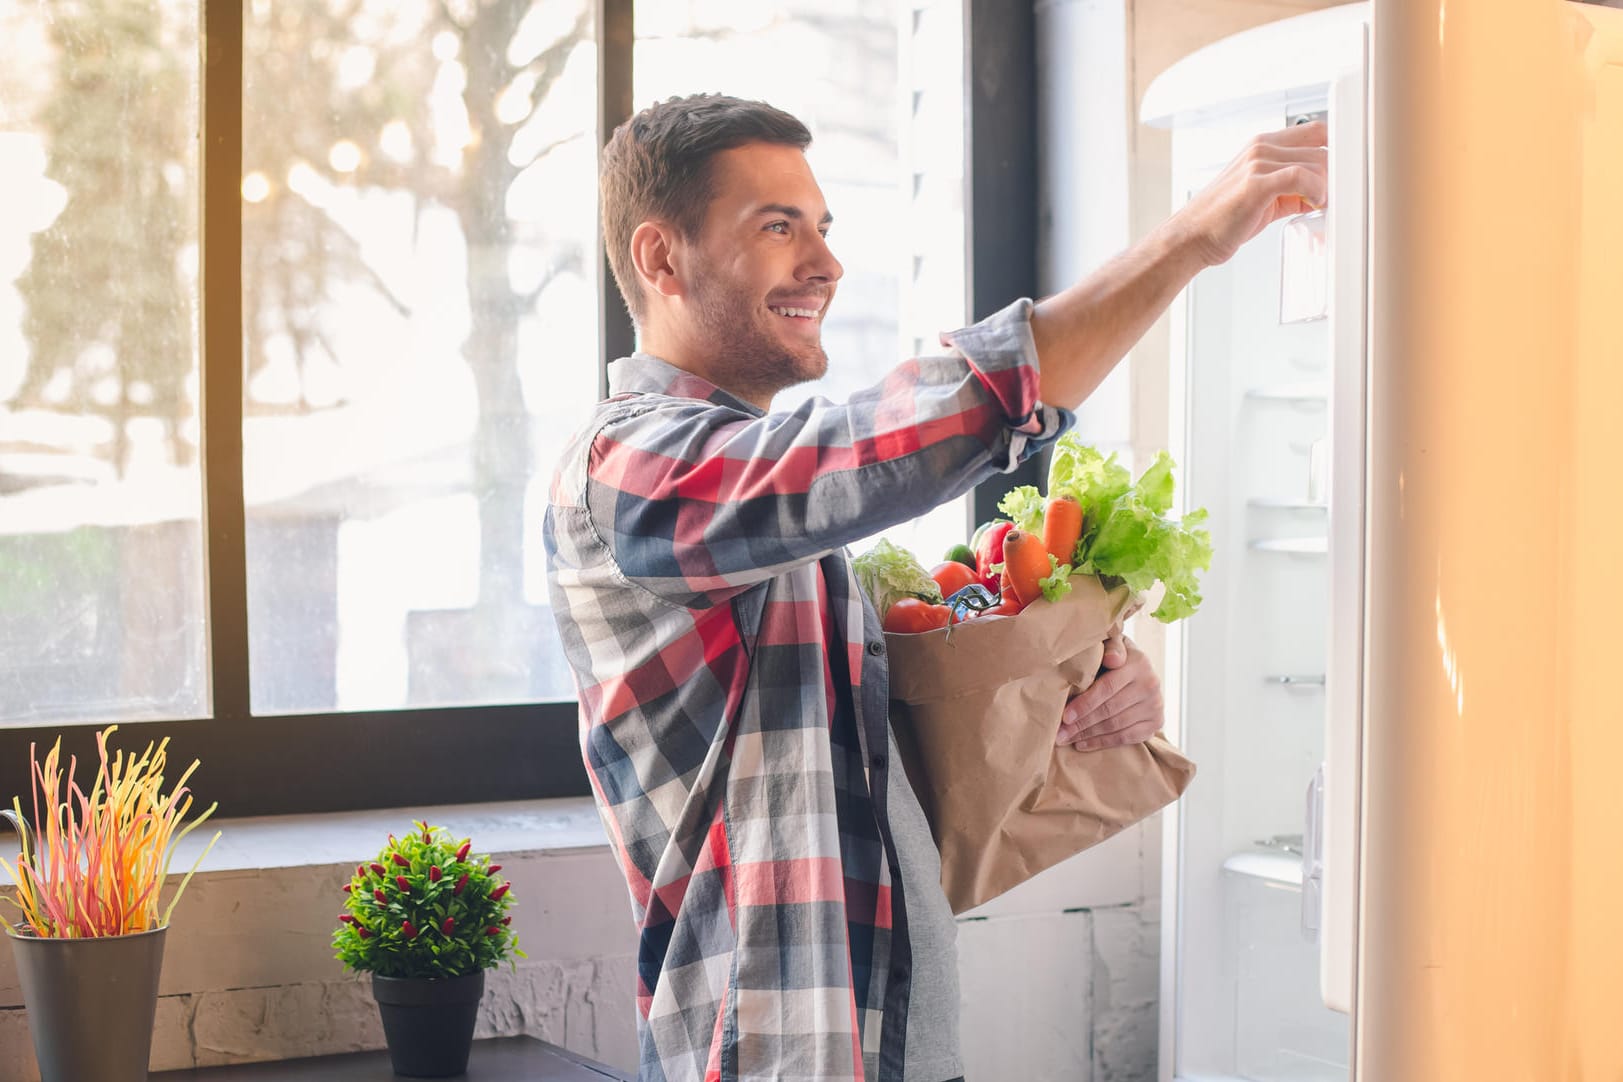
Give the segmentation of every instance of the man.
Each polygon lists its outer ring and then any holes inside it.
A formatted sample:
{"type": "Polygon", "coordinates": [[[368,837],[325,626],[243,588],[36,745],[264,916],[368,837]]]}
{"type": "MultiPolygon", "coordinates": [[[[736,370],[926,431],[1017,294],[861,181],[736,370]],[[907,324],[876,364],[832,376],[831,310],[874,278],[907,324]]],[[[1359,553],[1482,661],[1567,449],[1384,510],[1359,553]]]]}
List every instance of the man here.
{"type": "MultiPolygon", "coordinates": [[[[562,454],[544,527],[552,600],[580,696],[583,752],[606,829],[625,870],[639,932],[638,994],[642,1081],[792,1079],[942,1082],[961,1076],[952,918],[939,884],[939,859],[889,733],[883,636],[849,569],[843,547],[957,496],[1041,449],[1199,268],[1221,262],[1270,221],[1325,202],[1324,127],[1312,124],[1261,138],[1182,212],[1085,281],[1036,304],[1025,300],[946,338],[942,356],[909,360],[843,406],[811,401],[788,413],[769,413],[775,392],[824,374],[820,329],[843,271],[826,242],[832,217],[803,155],[811,137],[795,118],[763,104],[703,95],[654,105],[617,129],[603,156],[604,233],[615,277],[639,331],[639,352],[612,365],[611,394],[562,454]]],[[[1104,676],[1067,706],[1059,739],[1087,749],[1145,740],[1162,724],[1158,687],[1141,651],[1113,639],[1104,676]]]]}

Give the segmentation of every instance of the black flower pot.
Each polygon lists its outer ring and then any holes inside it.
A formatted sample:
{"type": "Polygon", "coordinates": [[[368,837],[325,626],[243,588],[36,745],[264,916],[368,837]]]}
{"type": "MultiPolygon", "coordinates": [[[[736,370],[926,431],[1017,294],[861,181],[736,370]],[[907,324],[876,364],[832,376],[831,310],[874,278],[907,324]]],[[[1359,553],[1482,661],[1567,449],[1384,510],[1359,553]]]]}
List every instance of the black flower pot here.
{"type": "Polygon", "coordinates": [[[395,1075],[441,1079],[465,1073],[484,986],[484,971],[453,978],[395,978],[373,975],[372,982],[395,1075]]]}

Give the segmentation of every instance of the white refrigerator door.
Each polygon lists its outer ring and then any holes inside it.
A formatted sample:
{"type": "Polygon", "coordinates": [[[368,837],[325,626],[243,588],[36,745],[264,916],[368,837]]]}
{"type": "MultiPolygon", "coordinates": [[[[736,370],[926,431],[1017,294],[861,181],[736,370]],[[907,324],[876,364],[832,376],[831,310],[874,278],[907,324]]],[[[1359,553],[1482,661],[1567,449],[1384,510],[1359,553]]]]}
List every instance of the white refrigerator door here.
{"type": "MultiPolygon", "coordinates": [[[[1322,831],[1316,849],[1319,859],[1320,988],[1326,1006],[1350,1014],[1354,1000],[1357,916],[1357,861],[1363,695],[1365,544],[1367,253],[1367,63],[1333,81],[1330,98],[1330,199],[1328,227],[1332,272],[1330,326],[1331,352],[1330,481],[1328,519],[1330,582],[1322,811],[1311,820],[1322,831]]],[[[1312,891],[1304,894],[1304,906],[1314,902],[1312,891]]]]}

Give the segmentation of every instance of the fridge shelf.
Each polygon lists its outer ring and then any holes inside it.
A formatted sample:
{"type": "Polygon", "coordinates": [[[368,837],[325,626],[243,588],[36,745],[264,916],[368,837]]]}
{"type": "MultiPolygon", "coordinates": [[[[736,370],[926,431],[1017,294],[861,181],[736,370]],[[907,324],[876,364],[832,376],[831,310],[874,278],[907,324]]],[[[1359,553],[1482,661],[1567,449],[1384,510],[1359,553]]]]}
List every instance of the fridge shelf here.
{"type": "Polygon", "coordinates": [[[1257,551],[1298,555],[1323,555],[1328,553],[1328,537],[1304,537],[1302,538],[1267,539],[1251,541],[1249,547],[1257,551]]]}
{"type": "Polygon", "coordinates": [[[1326,503],[1321,501],[1296,500],[1256,497],[1247,500],[1248,506],[1259,509],[1276,510],[1326,512],[1328,508],[1326,503]]]}
{"type": "Polygon", "coordinates": [[[1324,674],[1281,674],[1277,675],[1268,675],[1263,678],[1265,683],[1292,688],[1304,687],[1321,688],[1325,686],[1326,678],[1324,674]]]}
{"type": "Polygon", "coordinates": [[[1246,398],[1252,401],[1286,403],[1306,407],[1323,406],[1328,402],[1329,396],[1328,384],[1318,382],[1302,382],[1300,383],[1285,383],[1249,388],[1245,393],[1246,398]]]}
{"type": "Polygon", "coordinates": [[[1234,874],[1252,877],[1279,884],[1300,888],[1303,880],[1302,860],[1300,855],[1281,851],[1268,851],[1248,850],[1231,855],[1222,863],[1223,870],[1234,874]]]}

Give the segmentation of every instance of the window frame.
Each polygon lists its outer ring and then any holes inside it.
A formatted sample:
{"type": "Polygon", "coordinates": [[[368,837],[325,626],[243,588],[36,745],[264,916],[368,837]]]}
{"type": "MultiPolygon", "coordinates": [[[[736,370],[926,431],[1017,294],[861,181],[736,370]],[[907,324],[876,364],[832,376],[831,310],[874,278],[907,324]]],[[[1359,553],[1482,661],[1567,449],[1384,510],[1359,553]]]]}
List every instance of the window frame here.
{"type": "MultiPolygon", "coordinates": [[[[190,785],[206,801],[219,800],[219,815],[241,817],[587,795],[590,789],[580,754],[575,701],[256,716],[250,708],[248,610],[243,480],[243,366],[241,276],[241,202],[244,20],[242,0],[200,0],[202,26],[199,98],[202,106],[201,307],[203,516],[211,715],[201,719],[121,722],[120,747],[167,739],[174,762],[202,761],[190,785]]],[[[1021,296],[1035,296],[1037,219],[1034,12],[1029,2],[1012,11],[1000,0],[964,0],[967,100],[966,183],[969,311],[978,320],[1021,296]]],[[[598,61],[598,129],[600,142],[633,112],[634,0],[594,0],[598,61]]],[[[94,763],[100,723],[0,727],[0,793],[28,794],[33,753],[61,737],[63,753],[94,763]]],[[[633,351],[633,330],[599,241],[599,394],[607,395],[607,360],[633,351]]],[[[1012,484],[1037,483],[1036,461],[977,489],[972,506],[976,520],[992,517],[998,496],[1012,484]]]]}

